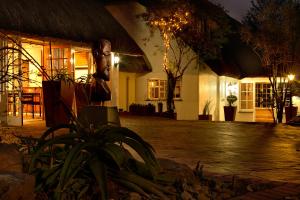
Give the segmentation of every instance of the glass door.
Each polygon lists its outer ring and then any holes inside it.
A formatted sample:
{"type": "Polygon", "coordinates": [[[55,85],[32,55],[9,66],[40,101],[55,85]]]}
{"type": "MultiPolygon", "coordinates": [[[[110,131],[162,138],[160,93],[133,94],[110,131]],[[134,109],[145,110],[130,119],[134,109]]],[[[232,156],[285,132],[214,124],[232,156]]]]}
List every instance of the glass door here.
{"type": "Polygon", "coordinates": [[[6,65],[8,66],[8,80],[6,83],[7,105],[8,109],[7,116],[7,124],[9,125],[22,126],[23,124],[21,97],[22,85],[22,60],[20,51],[18,51],[19,47],[17,44],[13,43],[9,43],[7,46],[12,48],[7,52],[7,61],[6,65]]]}

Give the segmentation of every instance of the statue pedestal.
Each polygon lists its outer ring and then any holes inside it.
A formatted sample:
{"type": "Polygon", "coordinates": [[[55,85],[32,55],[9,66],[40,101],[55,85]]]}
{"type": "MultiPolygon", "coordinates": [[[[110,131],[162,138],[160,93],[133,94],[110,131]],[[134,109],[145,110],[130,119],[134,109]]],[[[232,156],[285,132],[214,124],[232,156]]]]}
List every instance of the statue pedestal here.
{"type": "Polygon", "coordinates": [[[94,128],[98,128],[101,126],[105,125],[120,126],[120,120],[118,111],[117,107],[113,107],[99,106],[94,105],[92,106],[87,106],[83,107],[78,115],[78,119],[82,124],[85,127],[90,127],[92,124],[94,128]]]}

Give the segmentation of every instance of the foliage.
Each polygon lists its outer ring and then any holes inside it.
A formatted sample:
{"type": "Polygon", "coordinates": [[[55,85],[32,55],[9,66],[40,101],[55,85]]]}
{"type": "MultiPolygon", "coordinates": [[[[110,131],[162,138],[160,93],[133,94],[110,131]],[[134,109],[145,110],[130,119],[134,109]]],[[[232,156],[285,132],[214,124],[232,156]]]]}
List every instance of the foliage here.
{"type": "Polygon", "coordinates": [[[181,78],[186,70],[189,66],[197,57],[187,58],[187,55],[192,52],[188,46],[179,38],[175,35],[183,30],[181,29],[188,24],[190,20],[190,8],[188,3],[183,1],[176,1],[176,4],[174,1],[170,4],[171,1],[164,1],[160,4],[150,4],[147,8],[147,12],[141,16],[152,29],[152,33],[157,27],[162,37],[164,46],[163,68],[167,75],[168,82],[167,86],[167,108],[168,112],[174,112],[175,108],[174,99],[173,101],[176,82],[181,78]],[[186,63],[184,63],[184,59],[188,59],[186,63]]]}
{"type": "Polygon", "coordinates": [[[243,23],[245,26],[242,30],[242,38],[251,45],[261,60],[262,64],[267,70],[272,89],[272,109],[275,109],[276,113],[276,118],[274,115],[274,121],[281,123],[283,110],[287,97],[288,84],[287,75],[290,73],[295,73],[296,68],[299,67],[300,61],[299,53],[300,45],[300,2],[295,0],[289,0],[285,1],[281,0],[257,0],[252,2],[252,7],[244,19],[243,23]]]}
{"type": "Polygon", "coordinates": [[[153,34],[155,29],[159,30],[164,42],[164,57],[163,68],[167,75],[168,82],[167,95],[167,108],[168,112],[172,112],[175,110],[174,99],[174,92],[177,81],[181,79],[187,69],[192,63],[194,61],[202,59],[203,60],[217,56],[219,52],[221,45],[226,41],[226,37],[229,32],[229,26],[226,20],[224,10],[219,7],[203,1],[185,0],[157,0],[151,1],[143,0],[142,2],[147,8],[147,12],[141,16],[150,27],[153,34]],[[208,4],[212,9],[208,11],[206,9],[208,4]],[[204,4],[205,8],[202,8],[204,4]]]}
{"type": "Polygon", "coordinates": [[[231,94],[232,95],[227,96],[227,98],[226,98],[229,105],[230,106],[231,106],[237,101],[237,97],[236,96],[231,94]]]}
{"type": "Polygon", "coordinates": [[[83,199],[108,199],[107,185],[108,179],[137,192],[147,197],[149,195],[145,192],[156,194],[161,199],[167,198],[163,193],[161,188],[147,179],[153,179],[155,172],[158,168],[158,164],[155,158],[153,147],[135,133],[127,128],[110,126],[104,126],[98,129],[82,127],[78,121],[68,125],[63,125],[47,130],[41,137],[36,144],[30,167],[30,172],[36,175],[36,190],[44,192],[52,199],[70,199],[74,198],[83,199]],[[53,134],[67,129],[69,134],[63,134],[53,137],[53,134]],[[142,162],[135,159],[132,155],[133,150],[141,157],[142,162]]]}
{"type": "Polygon", "coordinates": [[[202,115],[209,115],[210,113],[210,106],[212,101],[211,100],[207,100],[205,103],[202,113],[204,114],[202,115]]]}
{"type": "Polygon", "coordinates": [[[130,105],[129,108],[130,113],[142,115],[153,115],[155,112],[155,105],[154,105],[150,103],[149,103],[146,105],[140,104],[136,104],[134,103],[130,105]]]}

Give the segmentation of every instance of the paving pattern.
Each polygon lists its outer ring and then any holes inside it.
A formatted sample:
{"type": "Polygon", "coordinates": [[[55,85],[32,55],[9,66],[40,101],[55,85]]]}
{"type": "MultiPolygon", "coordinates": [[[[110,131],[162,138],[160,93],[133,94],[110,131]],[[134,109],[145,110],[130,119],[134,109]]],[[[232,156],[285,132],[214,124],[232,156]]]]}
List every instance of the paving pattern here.
{"type": "Polygon", "coordinates": [[[254,178],[260,178],[275,181],[280,181],[300,183],[300,127],[295,127],[284,125],[278,125],[258,123],[214,122],[192,121],[180,121],[151,117],[126,117],[121,117],[121,124],[139,133],[143,138],[154,146],[158,157],[170,158],[180,162],[185,163],[194,168],[197,162],[201,161],[207,171],[214,173],[231,174],[254,178]]]}
{"type": "MultiPolygon", "coordinates": [[[[188,164],[190,167],[194,168],[199,160],[204,166],[205,171],[218,174],[231,174],[253,178],[267,179],[273,181],[281,181],[293,183],[300,183],[300,127],[288,126],[284,124],[280,125],[257,123],[215,122],[193,121],[177,121],[163,118],[151,117],[143,117],[121,116],[121,125],[127,127],[135,131],[154,146],[158,157],[168,158],[179,162],[188,164]]],[[[19,134],[37,136],[46,129],[44,122],[40,121],[26,121],[24,127],[16,129],[19,134]]]]}

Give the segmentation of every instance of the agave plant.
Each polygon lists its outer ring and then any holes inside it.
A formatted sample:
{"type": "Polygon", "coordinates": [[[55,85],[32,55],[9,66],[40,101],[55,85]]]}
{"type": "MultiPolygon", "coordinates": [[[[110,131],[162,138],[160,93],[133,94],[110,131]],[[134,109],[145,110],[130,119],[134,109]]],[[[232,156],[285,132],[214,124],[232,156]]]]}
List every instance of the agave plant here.
{"type": "Polygon", "coordinates": [[[98,129],[82,127],[79,122],[68,125],[61,125],[55,128],[51,128],[44,133],[39,140],[28,171],[36,175],[36,190],[45,192],[52,199],[108,199],[107,185],[108,179],[137,192],[147,197],[149,193],[155,194],[161,199],[168,199],[164,193],[168,192],[163,189],[152,181],[156,171],[159,167],[152,146],[146,142],[134,132],[126,128],[106,125],[98,129]],[[62,132],[59,130],[67,128],[68,132],[54,137],[53,133],[62,132]],[[137,152],[141,159],[139,162],[132,154],[133,151],[137,152]]]}

